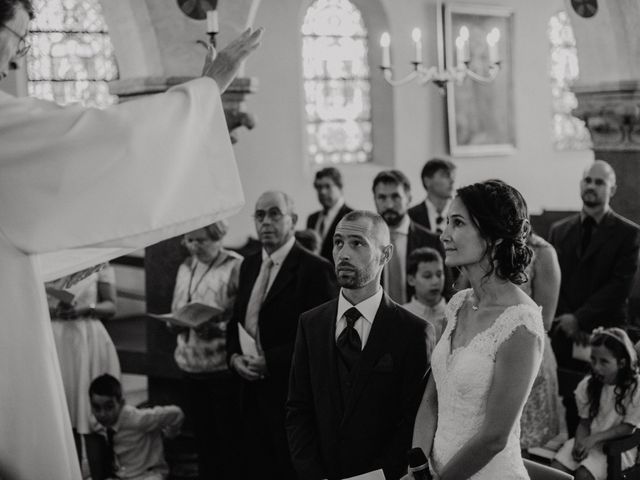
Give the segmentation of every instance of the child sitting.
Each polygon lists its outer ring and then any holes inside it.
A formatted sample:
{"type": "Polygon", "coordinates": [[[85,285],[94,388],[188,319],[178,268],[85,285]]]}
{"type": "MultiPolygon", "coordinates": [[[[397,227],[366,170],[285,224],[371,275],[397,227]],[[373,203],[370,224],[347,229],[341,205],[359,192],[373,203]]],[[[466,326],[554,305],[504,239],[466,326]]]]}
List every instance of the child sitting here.
{"type": "Polygon", "coordinates": [[[412,251],[407,259],[407,283],[416,290],[411,301],[402,306],[415,315],[425,320],[435,328],[435,343],[439,340],[446,326],[445,310],[446,304],[442,294],[443,293],[445,277],[442,257],[437,250],[425,246],[412,251]]]}
{"type": "MultiPolygon", "coordinates": [[[[580,421],[575,437],[564,444],[556,455],[553,467],[575,474],[576,480],[605,480],[607,476],[607,461],[602,449],[603,442],[631,434],[640,424],[640,377],[637,372],[637,356],[633,345],[626,333],[622,329],[614,328],[605,329],[601,327],[593,331],[590,343],[592,374],[583,379],[576,388],[575,395],[580,421]]],[[[636,449],[622,453],[622,467],[627,468],[635,463],[636,449]]]]}
{"type": "Polygon", "coordinates": [[[106,477],[131,480],[163,480],[167,478],[169,470],[164,458],[162,435],[169,437],[177,435],[184,419],[183,411],[178,406],[166,406],[140,409],[125,404],[120,383],[117,379],[110,375],[105,374],[94,379],[89,388],[90,401],[93,415],[93,431],[104,434],[107,441],[106,456],[106,477]]]}

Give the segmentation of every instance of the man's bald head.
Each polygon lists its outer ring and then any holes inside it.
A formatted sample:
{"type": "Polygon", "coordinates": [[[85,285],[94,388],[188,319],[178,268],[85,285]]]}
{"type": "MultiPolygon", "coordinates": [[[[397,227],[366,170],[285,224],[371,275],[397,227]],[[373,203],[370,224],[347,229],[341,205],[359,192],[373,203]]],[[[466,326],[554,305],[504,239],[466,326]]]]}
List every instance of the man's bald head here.
{"type": "Polygon", "coordinates": [[[390,244],[390,234],[388,226],[381,215],[370,211],[361,210],[357,210],[351,212],[344,216],[341,222],[362,223],[360,220],[367,220],[368,225],[367,236],[374,241],[379,246],[384,246],[390,244]]]}
{"type": "Polygon", "coordinates": [[[611,165],[604,161],[600,160],[596,160],[585,169],[580,184],[580,192],[584,207],[587,211],[592,210],[596,212],[608,209],[610,200],[616,192],[616,175],[611,165]]]}
{"type": "Polygon", "coordinates": [[[610,184],[616,186],[616,174],[614,170],[609,163],[603,160],[596,159],[593,163],[586,167],[583,173],[583,178],[592,172],[596,172],[604,176],[608,177],[610,184]]]}

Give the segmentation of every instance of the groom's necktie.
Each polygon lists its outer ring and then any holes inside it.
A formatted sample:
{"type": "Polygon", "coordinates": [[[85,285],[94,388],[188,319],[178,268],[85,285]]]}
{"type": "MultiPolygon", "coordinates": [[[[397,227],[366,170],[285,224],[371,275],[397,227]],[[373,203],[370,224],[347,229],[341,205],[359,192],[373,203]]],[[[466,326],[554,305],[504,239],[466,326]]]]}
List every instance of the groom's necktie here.
{"type": "Polygon", "coordinates": [[[347,325],[338,337],[336,344],[342,358],[349,372],[361,356],[362,342],[360,337],[354,326],[356,322],[361,316],[360,312],[354,307],[350,307],[344,314],[347,325]]]}

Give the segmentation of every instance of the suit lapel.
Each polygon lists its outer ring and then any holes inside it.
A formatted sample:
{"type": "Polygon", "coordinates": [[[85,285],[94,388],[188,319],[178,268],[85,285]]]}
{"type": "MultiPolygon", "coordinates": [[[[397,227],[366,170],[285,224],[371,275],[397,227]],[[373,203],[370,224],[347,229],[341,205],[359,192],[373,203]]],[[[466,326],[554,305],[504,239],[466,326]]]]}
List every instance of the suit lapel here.
{"type": "Polygon", "coordinates": [[[241,311],[242,315],[239,321],[244,325],[246,313],[252,290],[258,277],[261,266],[261,258],[262,252],[252,257],[248,257],[245,261],[246,266],[245,275],[240,284],[242,292],[238,294],[238,298],[244,298],[241,311]]]}
{"type": "Polygon", "coordinates": [[[334,300],[328,310],[327,314],[330,318],[328,338],[324,338],[328,343],[328,348],[324,351],[328,352],[328,358],[324,359],[329,366],[330,388],[330,393],[331,401],[337,414],[337,418],[342,418],[344,412],[340,390],[340,380],[338,370],[338,355],[335,336],[336,330],[336,321],[338,300],[334,300]]]}
{"type": "Polygon", "coordinates": [[[576,258],[580,257],[580,216],[578,215],[575,220],[568,227],[563,247],[566,248],[567,252],[572,255],[576,258]]]}
{"type": "Polygon", "coordinates": [[[263,302],[263,306],[269,303],[271,299],[277,295],[291,280],[295,275],[296,269],[299,263],[301,251],[301,248],[296,243],[286,257],[263,302]]]}
{"type": "Polygon", "coordinates": [[[387,295],[383,294],[382,300],[376,315],[364,349],[363,349],[361,358],[354,367],[353,373],[351,373],[354,384],[351,394],[347,399],[342,424],[346,421],[355,407],[371,374],[376,362],[382,354],[385,346],[392,334],[393,316],[395,312],[395,307],[387,295]]]}

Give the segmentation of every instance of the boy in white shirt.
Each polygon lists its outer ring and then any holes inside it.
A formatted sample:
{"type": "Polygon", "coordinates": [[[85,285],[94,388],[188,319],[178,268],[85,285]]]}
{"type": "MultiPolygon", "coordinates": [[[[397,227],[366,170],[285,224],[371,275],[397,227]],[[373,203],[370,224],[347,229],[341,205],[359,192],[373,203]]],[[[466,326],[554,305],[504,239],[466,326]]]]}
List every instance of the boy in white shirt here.
{"type": "Polygon", "coordinates": [[[131,480],[165,480],[170,472],[164,457],[163,435],[170,438],[178,434],[184,419],[183,411],[178,406],[160,406],[152,408],[138,408],[125,404],[120,383],[117,379],[106,373],[93,380],[89,388],[90,401],[93,415],[94,431],[107,437],[104,462],[107,472],[103,472],[107,479],[113,478],[131,480]]]}
{"type": "Polygon", "coordinates": [[[445,278],[443,261],[441,256],[437,250],[427,247],[422,247],[411,252],[407,261],[407,283],[414,288],[415,293],[410,302],[402,306],[415,315],[425,320],[435,328],[435,342],[438,342],[446,326],[445,308],[446,304],[442,294],[444,289],[445,278]]]}

